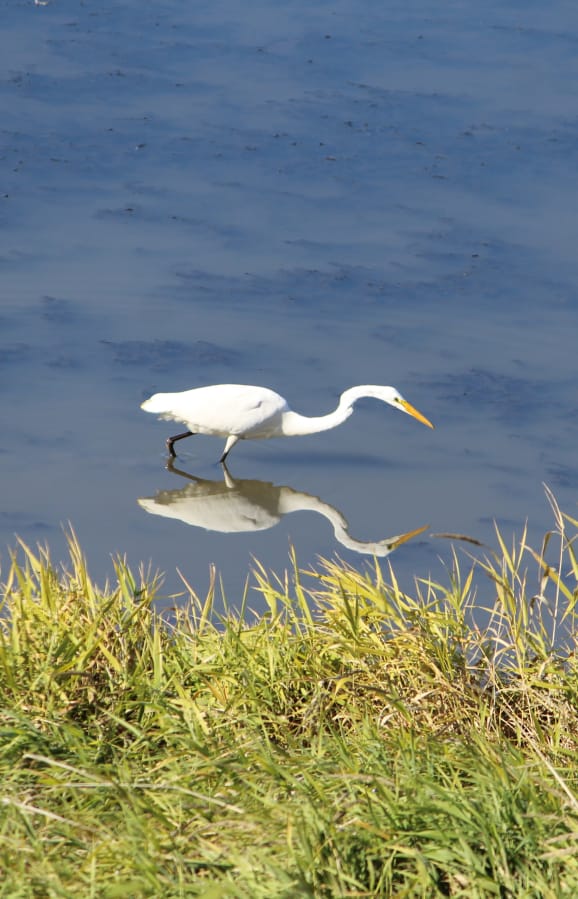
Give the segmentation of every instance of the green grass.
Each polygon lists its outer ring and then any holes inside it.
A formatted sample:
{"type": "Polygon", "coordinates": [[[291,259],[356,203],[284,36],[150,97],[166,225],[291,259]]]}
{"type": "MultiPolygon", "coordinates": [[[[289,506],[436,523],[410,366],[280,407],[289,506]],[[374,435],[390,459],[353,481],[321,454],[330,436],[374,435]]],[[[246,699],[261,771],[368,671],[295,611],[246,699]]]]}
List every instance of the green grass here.
{"type": "Polygon", "coordinates": [[[268,611],[260,617],[213,612],[213,590],[205,600],[195,596],[170,624],[155,615],[152,589],[136,581],[122,561],[117,564],[117,584],[100,592],[90,581],[79,546],[71,538],[69,567],[57,573],[46,550],[19,547],[4,578],[0,649],[0,897],[248,897],[574,897],[578,895],[578,671],[576,648],[577,560],[573,542],[578,522],[561,513],[551,496],[555,526],[538,552],[526,546],[524,532],[510,547],[498,533],[496,551],[473,563],[455,553],[447,585],[419,581],[412,596],[400,592],[392,568],[358,571],[343,564],[321,563],[316,572],[291,571],[280,581],[258,567],[254,575],[268,611]],[[485,577],[475,596],[472,564],[485,577]]]}

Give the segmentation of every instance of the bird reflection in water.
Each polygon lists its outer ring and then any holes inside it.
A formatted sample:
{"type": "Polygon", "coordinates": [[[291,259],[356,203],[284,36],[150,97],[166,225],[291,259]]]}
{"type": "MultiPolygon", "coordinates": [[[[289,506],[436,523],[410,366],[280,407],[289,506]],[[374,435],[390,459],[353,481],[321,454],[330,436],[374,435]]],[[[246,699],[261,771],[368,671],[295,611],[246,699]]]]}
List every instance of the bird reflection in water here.
{"type": "Polygon", "coordinates": [[[175,467],[171,459],[166,466],[168,470],[188,480],[188,484],[181,489],[159,491],[154,497],[138,499],[139,505],[149,513],[179,520],[186,524],[213,532],[238,533],[266,530],[276,525],[284,515],[294,512],[309,511],[319,513],[331,523],[337,541],[351,551],[381,557],[385,557],[400,545],[426,530],[427,525],[401,535],[393,536],[374,542],[361,541],[349,536],[347,519],[336,509],[317,497],[286,486],[278,486],[266,481],[233,478],[223,463],[224,480],[209,480],[200,478],[175,467]]]}

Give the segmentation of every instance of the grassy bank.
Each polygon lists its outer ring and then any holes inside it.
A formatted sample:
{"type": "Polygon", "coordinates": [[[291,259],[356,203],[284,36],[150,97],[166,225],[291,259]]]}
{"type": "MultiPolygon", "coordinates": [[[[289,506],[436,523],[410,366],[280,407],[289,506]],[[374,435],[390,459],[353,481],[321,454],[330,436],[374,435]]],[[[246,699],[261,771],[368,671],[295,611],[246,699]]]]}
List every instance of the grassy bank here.
{"type": "Polygon", "coordinates": [[[497,535],[497,551],[476,563],[486,576],[477,597],[472,596],[470,562],[456,560],[447,584],[420,583],[412,597],[401,593],[389,568],[369,574],[331,563],[310,574],[292,573],[283,584],[257,570],[256,577],[270,612],[257,620],[228,613],[218,621],[211,611],[212,597],[195,601],[168,625],[154,615],[151,593],[119,562],[117,584],[103,594],[90,582],[81,553],[73,542],[68,573],[55,573],[46,552],[20,548],[5,579],[0,646],[0,897],[239,897],[376,896],[553,897],[578,895],[578,694],[575,613],[578,567],[572,541],[578,523],[553,508],[556,526],[541,553],[526,548],[523,535],[510,547],[497,535]]]}

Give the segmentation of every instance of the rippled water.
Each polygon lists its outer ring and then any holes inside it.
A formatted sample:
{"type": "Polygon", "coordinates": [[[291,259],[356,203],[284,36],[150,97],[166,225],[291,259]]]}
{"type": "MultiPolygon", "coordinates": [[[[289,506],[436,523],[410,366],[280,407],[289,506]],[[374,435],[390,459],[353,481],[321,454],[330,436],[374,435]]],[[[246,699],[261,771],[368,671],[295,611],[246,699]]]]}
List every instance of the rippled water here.
{"type": "Polygon", "coordinates": [[[571,3],[414,4],[297,3],[278,9],[257,3],[80,5],[61,1],[42,6],[8,0],[3,10],[0,360],[0,387],[5,423],[0,434],[2,547],[13,547],[15,532],[28,542],[48,541],[57,560],[65,556],[62,524],[73,523],[97,581],[111,574],[110,554],[125,551],[131,564],[150,560],[166,573],[165,593],[179,588],[178,568],[202,594],[214,562],[232,601],[240,593],[253,556],[278,572],[287,566],[290,544],[303,565],[336,552],[356,565],[369,557],[362,548],[429,525],[391,557],[400,577],[442,575],[450,546],[430,533],[461,532],[491,543],[494,519],[508,535],[528,518],[535,545],[552,522],[541,484],[548,482],[564,508],[576,515],[578,411],[576,365],[578,11],[571,3]],[[165,470],[164,440],[176,430],[139,411],[148,394],[222,382],[262,384],[277,389],[298,412],[319,415],[333,408],[342,389],[358,383],[393,384],[437,425],[434,432],[374,401],[364,401],[343,427],[312,437],[238,445],[230,456],[230,484],[217,464],[223,441],[200,437],[181,443],[177,471],[165,470]]]}

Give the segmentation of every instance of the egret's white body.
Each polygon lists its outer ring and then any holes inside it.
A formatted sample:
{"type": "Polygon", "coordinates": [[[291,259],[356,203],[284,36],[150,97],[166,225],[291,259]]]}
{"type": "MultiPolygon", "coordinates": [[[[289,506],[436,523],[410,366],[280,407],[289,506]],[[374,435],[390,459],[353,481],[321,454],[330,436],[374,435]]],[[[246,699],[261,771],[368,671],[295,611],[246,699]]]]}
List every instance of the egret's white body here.
{"type": "Polygon", "coordinates": [[[354,403],[362,397],[373,397],[404,411],[428,426],[433,427],[432,423],[406,401],[393,386],[363,385],[350,388],[341,394],[337,408],[329,414],[317,417],[303,416],[291,410],[286,400],[271,389],[258,386],[224,384],[197,388],[175,393],[157,393],[140,405],[144,411],[158,414],[161,418],[183,422],[189,430],[167,440],[168,451],[174,456],[173,442],[194,434],[203,434],[227,438],[221,463],[239,439],[261,439],[307,435],[334,428],[352,415],[354,403]]]}

